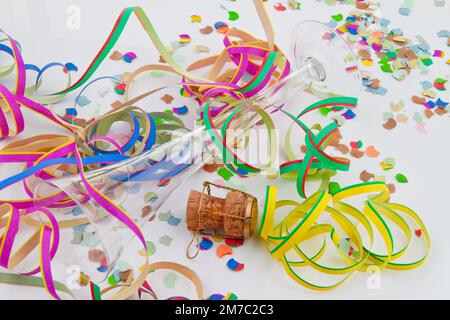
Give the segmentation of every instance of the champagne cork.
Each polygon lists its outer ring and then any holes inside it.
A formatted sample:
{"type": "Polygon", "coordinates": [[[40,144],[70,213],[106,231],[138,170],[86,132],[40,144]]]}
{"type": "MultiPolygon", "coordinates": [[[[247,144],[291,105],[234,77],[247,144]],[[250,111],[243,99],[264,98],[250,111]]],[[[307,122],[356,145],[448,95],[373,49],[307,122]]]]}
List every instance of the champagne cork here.
{"type": "Polygon", "coordinates": [[[234,238],[247,238],[252,236],[256,227],[258,211],[257,199],[248,193],[233,189],[215,185],[206,181],[204,185],[208,192],[191,191],[189,196],[186,213],[187,217],[187,227],[191,232],[234,238]],[[215,197],[210,194],[210,185],[230,190],[225,198],[215,197]]]}

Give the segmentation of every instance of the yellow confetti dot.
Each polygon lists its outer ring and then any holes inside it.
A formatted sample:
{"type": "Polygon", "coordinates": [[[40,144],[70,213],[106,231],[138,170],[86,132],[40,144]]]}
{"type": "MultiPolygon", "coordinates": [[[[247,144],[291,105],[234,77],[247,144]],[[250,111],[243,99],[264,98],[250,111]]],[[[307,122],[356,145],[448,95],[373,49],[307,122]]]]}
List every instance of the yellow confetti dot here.
{"type": "Polygon", "coordinates": [[[200,23],[202,20],[201,16],[197,15],[191,15],[191,22],[194,23],[200,23]]]}
{"type": "Polygon", "coordinates": [[[383,162],[381,164],[380,162],[380,167],[384,170],[388,170],[393,168],[393,165],[387,164],[383,162]]]}
{"type": "Polygon", "coordinates": [[[362,60],[362,64],[367,67],[369,67],[373,65],[373,60],[371,59],[364,59],[366,60],[362,60]]]}
{"type": "Polygon", "coordinates": [[[203,45],[199,45],[195,46],[195,51],[201,53],[199,52],[209,53],[209,51],[210,51],[208,47],[203,45]]]}

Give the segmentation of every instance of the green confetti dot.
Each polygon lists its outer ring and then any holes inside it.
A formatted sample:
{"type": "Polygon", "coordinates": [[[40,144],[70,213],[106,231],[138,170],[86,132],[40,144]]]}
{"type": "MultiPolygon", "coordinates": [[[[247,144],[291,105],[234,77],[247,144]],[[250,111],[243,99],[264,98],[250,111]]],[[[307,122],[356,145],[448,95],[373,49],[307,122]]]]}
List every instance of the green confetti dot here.
{"type": "Polygon", "coordinates": [[[433,63],[432,59],[426,58],[427,59],[423,59],[421,60],[424,65],[427,66],[427,67],[432,65],[433,63]]]}
{"type": "Polygon", "coordinates": [[[165,236],[160,237],[159,242],[163,245],[169,247],[171,244],[173,239],[169,236],[167,235],[163,235],[165,236]]]}
{"type": "Polygon", "coordinates": [[[334,21],[339,22],[343,20],[343,15],[341,14],[337,14],[332,16],[331,17],[334,21]]]}
{"type": "Polygon", "coordinates": [[[239,14],[237,12],[233,11],[229,11],[228,13],[229,15],[228,19],[231,21],[235,21],[239,19],[239,14]]]}
{"type": "Polygon", "coordinates": [[[330,182],[329,187],[329,192],[330,194],[334,194],[340,190],[340,185],[336,182],[330,182]]]}
{"type": "Polygon", "coordinates": [[[116,283],[117,285],[119,281],[117,281],[114,274],[113,274],[109,277],[108,278],[108,284],[112,286],[116,285],[116,283]]]}
{"type": "Polygon", "coordinates": [[[396,59],[397,57],[397,56],[396,52],[388,51],[390,52],[386,52],[386,57],[390,59],[396,59]]]}
{"type": "Polygon", "coordinates": [[[320,108],[319,111],[320,114],[324,116],[326,116],[332,111],[331,108],[320,108]]]}
{"type": "Polygon", "coordinates": [[[166,288],[173,289],[175,288],[175,284],[178,277],[175,273],[171,272],[164,277],[164,284],[166,288]]]}
{"type": "Polygon", "coordinates": [[[153,202],[157,200],[158,196],[155,192],[149,192],[144,195],[144,201],[147,202],[153,202]]]}
{"type": "Polygon", "coordinates": [[[436,78],[435,81],[436,82],[440,84],[446,84],[444,83],[448,82],[448,80],[443,78],[436,78]]]}
{"type": "Polygon", "coordinates": [[[149,241],[147,241],[147,251],[149,256],[153,255],[155,253],[156,249],[156,248],[153,242],[149,241]]]}
{"type": "Polygon", "coordinates": [[[400,174],[397,174],[395,178],[396,178],[397,182],[402,183],[406,183],[408,182],[408,178],[403,174],[399,173],[400,174]]]}
{"type": "Polygon", "coordinates": [[[238,300],[238,297],[233,293],[229,293],[225,298],[225,300],[238,300]]]}
{"type": "Polygon", "coordinates": [[[380,67],[383,72],[389,73],[393,73],[393,71],[390,65],[391,64],[382,64],[384,65],[380,65],[382,66],[380,67]]]}
{"type": "Polygon", "coordinates": [[[233,178],[233,173],[228,170],[225,168],[220,168],[217,172],[219,176],[220,176],[226,181],[230,180],[231,178],[232,176],[233,178]]]}
{"type": "Polygon", "coordinates": [[[413,115],[414,122],[415,121],[417,123],[421,123],[424,119],[421,113],[417,112],[413,115]]]}
{"type": "Polygon", "coordinates": [[[387,157],[384,159],[384,163],[390,165],[395,166],[396,164],[395,158],[391,157],[387,157]]]}
{"type": "Polygon", "coordinates": [[[170,210],[167,212],[163,212],[158,215],[158,219],[161,221],[168,221],[172,215],[171,211],[170,210]]]}

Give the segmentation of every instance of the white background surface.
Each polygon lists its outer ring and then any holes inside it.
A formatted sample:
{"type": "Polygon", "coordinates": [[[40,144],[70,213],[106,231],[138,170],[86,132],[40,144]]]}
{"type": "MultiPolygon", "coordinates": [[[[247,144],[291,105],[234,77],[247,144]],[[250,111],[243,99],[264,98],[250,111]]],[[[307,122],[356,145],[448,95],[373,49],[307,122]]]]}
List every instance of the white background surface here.
{"type": "MultiPolygon", "coordinates": [[[[429,134],[423,135],[416,131],[412,119],[405,125],[399,125],[395,130],[387,131],[382,126],[382,113],[389,110],[389,103],[403,99],[411,117],[419,106],[409,103],[411,95],[421,92],[420,81],[450,74],[449,65],[434,64],[431,76],[422,76],[416,72],[401,83],[372,68],[374,75],[382,79],[382,85],[388,89],[386,97],[363,93],[359,104],[358,117],[346,124],[343,134],[347,141],[362,139],[365,146],[374,145],[383,153],[379,159],[364,158],[353,162],[350,173],[343,181],[355,184],[362,169],[383,174],[377,165],[386,156],[396,157],[398,169],[409,177],[409,183],[398,188],[393,200],[408,205],[420,214],[431,236],[432,248],[428,261],[419,269],[402,272],[383,270],[381,288],[377,290],[369,290],[366,285],[368,275],[359,273],[337,290],[329,292],[313,292],[297,285],[286,276],[281,266],[271,259],[261,243],[256,240],[248,241],[244,247],[236,250],[235,258],[246,264],[245,271],[238,273],[231,272],[225,267],[226,260],[219,260],[213,252],[205,253],[192,262],[185,260],[184,251],[190,236],[184,229],[184,222],[175,230],[170,231],[174,241],[169,249],[159,248],[153,257],[154,261],[169,259],[187,264],[199,273],[204,283],[206,294],[233,292],[243,299],[383,299],[450,298],[450,259],[449,238],[450,214],[448,206],[448,191],[450,152],[448,142],[449,116],[435,117],[426,121],[429,134]]],[[[193,43],[178,52],[187,58],[184,65],[199,58],[192,52],[195,44],[205,44],[215,53],[221,48],[222,35],[215,33],[208,36],[201,35],[197,30],[218,21],[227,21],[227,12],[220,8],[220,3],[240,13],[240,20],[228,23],[261,38],[265,37],[250,0],[224,1],[197,0],[97,1],[72,0],[4,1],[0,3],[0,27],[20,41],[24,49],[25,62],[42,65],[51,61],[74,62],[82,72],[94,56],[109,33],[121,9],[127,6],[140,5],[145,9],[162,39],[168,44],[176,40],[179,34],[186,33],[191,35],[193,43]],[[71,3],[81,7],[81,30],[66,29],[66,9],[71,3]],[[192,14],[202,15],[203,21],[200,25],[189,22],[192,14]]],[[[450,3],[443,8],[436,8],[431,0],[417,0],[410,16],[406,17],[397,14],[402,0],[381,0],[381,15],[391,20],[390,28],[400,27],[409,38],[421,34],[434,49],[446,49],[446,58],[450,58],[450,52],[444,40],[436,37],[437,30],[449,29],[450,3]]],[[[277,12],[273,8],[274,1],[267,1],[267,6],[276,34],[276,43],[288,53],[290,31],[299,20],[313,19],[328,22],[332,14],[345,13],[353,7],[340,5],[330,7],[314,0],[302,0],[302,11],[277,12]]],[[[139,58],[132,67],[157,62],[158,55],[133,18],[116,47],[119,51],[135,51],[139,58]]],[[[0,298],[49,298],[43,290],[39,290],[0,285],[0,298]]],[[[107,62],[96,75],[112,75],[131,70],[128,65],[107,62]]],[[[154,225],[146,233],[147,238],[157,243],[160,236],[170,232],[154,225]]],[[[31,131],[50,130],[42,119],[37,117],[27,126],[32,126],[31,131]]],[[[207,179],[202,172],[187,189],[200,188],[200,181],[207,179]]],[[[249,190],[260,196],[262,203],[265,184],[249,190]]],[[[183,214],[183,200],[176,204],[179,216],[183,214]]],[[[1,194],[2,198],[13,197],[12,190],[1,194]]],[[[167,296],[184,294],[173,289],[167,296]]],[[[2,167],[2,177],[8,174],[2,167]]],[[[171,200],[171,204],[177,202],[177,197],[171,200]]],[[[177,79],[169,77],[166,81],[177,79]]]]}

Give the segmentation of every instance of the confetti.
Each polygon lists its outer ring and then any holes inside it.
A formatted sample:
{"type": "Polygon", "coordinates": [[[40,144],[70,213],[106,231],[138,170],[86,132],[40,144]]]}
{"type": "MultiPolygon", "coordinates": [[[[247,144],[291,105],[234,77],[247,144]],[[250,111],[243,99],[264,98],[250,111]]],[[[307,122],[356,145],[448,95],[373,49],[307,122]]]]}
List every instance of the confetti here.
{"type": "Polygon", "coordinates": [[[171,104],[173,102],[174,98],[174,97],[168,94],[166,94],[160,98],[163,102],[167,104],[171,104]]]}
{"type": "Polygon", "coordinates": [[[381,168],[386,171],[387,170],[393,169],[395,167],[392,165],[388,164],[385,162],[381,162],[380,165],[381,168]]]}
{"type": "Polygon", "coordinates": [[[356,117],[356,114],[350,109],[349,109],[343,114],[342,115],[345,119],[350,120],[356,117]]]}
{"type": "Polygon", "coordinates": [[[384,159],[384,163],[388,164],[389,165],[394,166],[396,165],[396,161],[395,158],[391,157],[387,157],[384,159]]]}
{"type": "Polygon", "coordinates": [[[172,216],[170,209],[169,211],[164,213],[160,213],[158,216],[158,219],[161,221],[168,221],[172,216]]]}
{"type": "Polygon", "coordinates": [[[159,238],[159,243],[165,246],[169,247],[171,244],[173,240],[170,236],[166,235],[163,236],[159,238]]]}
{"type": "Polygon", "coordinates": [[[328,189],[329,187],[329,193],[332,194],[336,193],[337,192],[341,189],[340,185],[336,182],[330,182],[328,189]]]}
{"type": "Polygon", "coordinates": [[[175,287],[176,282],[178,278],[177,274],[170,272],[164,277],[163,281],[166,288],[170,289],[174,289],[175,287]]]}
{"type": "Polygon", "coordinates": [[[151,191],[151,192],[146,193],[144,196],[144,201],[147,202],[155,202],[158,198],[158,196],[156,192],[151,191]]]}
{"type": "Polygon", "coordinates": [[[360,178],[363,182],[367,182],[374,178],[375,176],[374,174],[367,172],[369,171],[364,170],[362,173],[361,171],[360,178]]]}
{"type": "Polygon", "coordinates": [[[90,278],[90,277],[82,272],[80,272],[80,276],[78,280],[78,282],[80,286],[87,286],[89,284],[90,278]]]}
{"type": "Polygon", "coordinates": [[[434,84],[433,84],[436,89],[440,91],[445,91],[446,89],[445,84],[449,81],[447,80],[442,78],[438,78],[434,80],[434,84]]]}
{"type": "Polygon", "coordinates": [[[195,52],[200,53],[209,53],[210,51],[210,50],[207,46],[203,45],[196,45],[194,48],[195,52]]]}
{"type": "Polygon", "coordinates": [[[101,237],[95,232],[84,232],[83,235],[83,239],[81,243],[81,245],[89,247],[96,247],[101,241],[101,237]]]}
{"type": "Polygon", "coordinates": [[[426,104],[426,99],[422,97],[419,97],[414,95],[411,100],[412,100],[413,103],[423,105],[425,102],[426,104]]]}
{"type": "Polygon", "coordinates": [[[207,26],[201,29],[200,30],[201,33],[205,35],[211,34],[213,32],[213,28],[211,26],[207,26]]]}
{"type": "Polygon", "coordinates": [[[83,107],[90,104],[91,102],[86,96],[83,95],[79,96],[75,103],[81,107],[83,107]]]}
{"type": "Polygon", "coordinates": [[[449,104],[449,102],[446,102],[442,100],[439,97],[436,102],[436,106],[441,107],[439,108],[445,109],[449,104]]]}
{"type": "Polygon", "coordinates": [[[273,6],[276,11],[285,11],[286,9],[286,7],[279,2],[277,3],[273,6]]]}
{"type": "Polygon", "coordinates": [[[234,259],[232,258],[228,260],[227,265],[230,270],[237,271],[241,271],[243,270],[245,265],[238,262],[234,259]]]}
{"type": "Polygon", "coordinates": [[[169,225],[174,226],[178,226],[180,224],[181,220],[181,219],[176,217],[172,215],[171,215],[169,219],[167,221],[169,225]]]}
{"type": "Polygon", "coordinates": [[[191,22],[194,23],[200,23],[202,20],[201,16],[197,15],[191,15],[191,22]]]}
{"type": "Polygon", "coordinates": [[[421,94],[422,94],[422,96],[430,98],[436,98],[437,94],[434,90],[430,89],[425,89],[427,90],[423,90],[421,94]]]}
{"type": "Polygon", "coordinates": [[[179,35],[179,42],[182,44],[186,44],[191,42],[191,37],[187,34],[183,34],[179,35]]]}
{"type": "Polygon", "coordinates": [[[418,112],[415,112],[415,114],[413,116],[414,121],[417,123],[421,123],[424,119],[422,115],[418,112]]]}
{"type": "Polygon", "coordinates": [[[403,101],[398,102],[400,103],[391,103],[390,106],[392,111],[397,112],[398,112],[404,109],[405,105],[403,101]]]}
{"type": "Polygon", "coordinates": [[[379,156],[380,154],[380,152],[373,146],[368,146],[365,151],[365,152],[368,157],[375,158],[379,156]]]}
{"type": "Polygon", "coordinates": [[[109,270],[108,266],[101,266],[97,268],[97,271],[102,272],[100,273],[105,273],[109,270]]]}
{"type": "Polygon", "coordinates": [[[105,253],[101,250],[95,249],[91,249],[88,254],[88,258],[90,261],[99,263],[106,257],[105,253]]]}
{"type": "Polygon", "coordinates": [[[448,110],[446,109],[444,109],[440,107],[439,108],[435,108],[434,110],[435,114],[440,115],[440,116],[448,113],[448,110]]]}
{"type": "Polygon", "coordinates": [[[433,54],[433,58],[434,57],[444,58],[444,52],[441,50],[435,50],[433,54]]]}
{"type": "Polygon", "coordinates": [[[147,240],[146,243],[147,247],[147,251],[144,249],[139,250],[138,253],[142,256],[146,256],[148,253],[148,256],[152,256],[155,253],[156,249],[155,244],[152,242],[147,240]]]}
{"type": "Polygon", "coordinates": [[[214,24],[214,27],[218,33],[224,34],[228,32],[229,28],[227,23],[220,21],[214,24]]]}
{"type": "MultiPolygon", "coordinates": [[[[367,13],[369,7],[371,11],[379,5],[375,2],[355,1],[351,0],[358,10],[353,10],[347,17],[342,19],[339,24],[335,29],[346,41],[352,45],[358,46],[359,50],[367,50],[360,56],[364,64],[368,66],[373,65],[374,59],[378,58],[377,63],[382,71],[391,75],[399,81],[403,80],[410,74],[413,69],[420,69],[423,73],[433,62],[430,47],[423,37],[416,36],[417,41],[409,38],[398,28],[388,27],[391,21],[381,18],[381,19],[371,12],[367,13]],[[377,55],[371,58],[371,52],[377,55]]],[[[362,77],[367,91],[375,94],[384,95],[388,92],[384,87],[370,87],[366,77],[362,77]]],[[[402,15],[409,15],[414,4],[413,0],[404,0],[399,11],[402,15]]],[[[333,18],[339,21],[339,16],[333,16],[332,21],[338,23],[333,18]]],[[[333,3],[337,2],[333,0],[326,0],[326,2],[333,3]]],[[[443,36],[447,33],[442,32],[443,36]]]]}
{"type": "Polygon", "coordinates": [[[159,180],[158,187],[162,187],[167,186],[170,182],[171,180],[169,178],[166,178],[159,180]]]}
{"type": "MultiPolygon", "coordinates": [[[[342,14],[337,14],[330,17],[335,21],[338,22],[342,21],[344,17],[343,16],[342,14]]],[[[366,58],[368,53],[370,58],[370,54],[369,52],[364,50],[364,52],[367,52],[367,54],[364,54],[364,55],[366,58]]]]}
{"type": "Polygon", "coordinates": [[[350,147],[353,148],[358,148],[358,149],[362,147],[363,145],[362,141],[358,140],[360,141],[351,141],[350,143],[350,147]]]}
{"type": "Polygon", "coordinates": [[[396,189],[395,184],[392,183],[387,185],[388,189],[391,194],[395,193],[396,189]]]}
{"type": "Polygon", "coordinates": [[[184,115],[188,113],[188,109],[186,105],[185,105],[181,107],[173,107],[172,109],[175,114],[180,115],[184,115]]]}
{"type": "Polygon", "coordinates": [[[226,255],[231,255],[233,252],[232,248],[227,245],[223,244],[219,246],[218,246],[216,250],[216,253],[219,258],[221,258],[226,255]]]}
{"type": "Polygon", "coordinates": [[[222,167],[217,171],[218,175],[224,179],[226,181],[230,180],[232,178],[234,174],[230,171],[225,168],[222,167]]]}
{"type": "Polygon", "coordinates": [[[77,66],[75,64],[71,63],[66,63],[64,66],[64,73],[73,72],[77,72],[78,70],[77,66]]]}
{"type": "Polygon", "coordinates": [[[122,58],[126,63],[130,63],[134,61],[137,57],[137,55],[133,52],[128,52],[124,54],[122,58]]]}
{"type": "Polygon", "coordinates": [[[437,32],[437,36],[440,38],[450,38],[450,31],[448,30],[441,30],[437,32]]]}
{"type": "Polygon", "coordinates": [[[118,83],[114,88],[114,90],[117,94],[121,95],[125,95],[124,94],[126,88],[126,85],[123,83],[118,83]]]}
{"type": "Polygon", "coordinates": [[[293,0],[289,0],[288,3],[288,7],[292,10],[301,10],[301,3],[299,1],[293,0]]]}
{"type": "Polygon", "coordinates": [[[409,15],[411,11],[411,9],[409,8],[405,8],[403,7],[399,9],[399,13],[404,16],[409,16],[409,15]]]}
{"type": "Polygon", "coordinates": [[[396,119],[391,118],[387,120],[386,123],[383,124],[383,127],[388,130],[394,129],[397,125],[396,121],[394,120],[396,119]]]}
{"type": "Polygon", "coordinates": [[[76,245],[77,244],[81,244],[83,237],[83,232],[78,231],[74,231],[72,235],[73,236],[73,240],[72,238],[71,243],[76,245]]]}
{"type": "Polygon", "coordinates": [[[360,158],[364,156],[364,152],[356,148],[352,148],[350,152],[350,155],[356,158],[360,158]]]}
{"type": "Polygon", "coordinates": [[[206,251],[212,248],[213,244],[213,242],[207,237],[202,237],[202,241],[199,244],[199,249],[203,251],[206,251]]]}
{"type": "Polygon", "coordinates": [[[226,297],[225,296],[225,300],[238,300],[238,297],[233,293],[228,293],[226,297]]]}
{"type": "Polygon", "coordinates": [[[239,14],[237,12],[233,11],[229,11],[228,14],[228,19],[231,21],[235,21],[239,19],[239,14]]]}
{"type": "Polygon", "coordinates": [[[402,183],[407,183],[408,181],[407,177],[403,174],[402,173],[398,173],[395,177],[397,181],[397,182],[402,183]]]}
{"type": "Polygon", "coordinates": [[[406,123],[408,120],[408,116],[407,116],[403,114],[398,114],[396,117],[396,121],[402,123],[406,123]]]}
{"type": "Polygon", "coordinates": [[[117,270],[115,270],[111,276],[107,279],[109,285],[114,286],[120,282],[120,279],[119,274],[117,270]]]}
{"type": "Polygon", "coordinates": [[[109,58],[109,59],[114,61],[118,61],[122,59],[122,54],[118,51],[113,51],[109,58]]]}
{"type": "Polygon", "coordinates": [[[239,247],[243,245],[244,241],[244,239],[238,239],[226,238],[225,241],[226,244],[232,247],[239,247]]]}
{"type": "Polygon", "coordinates": [[[153,207],[151,206],[144,206],[141,210],[141,217],[144,218],[148,216],[153,210],[153,207]]]}
{"type": "Polygon", "coordinates": [[[417,123],[416,126],[416,130],[421,134],[428,134],[428,132],[425,127],[425,123],[421,122],[423,123],[417,123]]]}
{"type": "Polygon", "coordinates": [[[334,148],[343,154],[346,154],[350,152],[350,148],[344,144],[339,144],[339,145],[334,148]]]}
{"type": "Polygon", "coordinates": [[[428,119],[429,119],[435,114],[429,109],[425,109],[424,112],[425,117],[428,119]]]}
{"type": "Polygon", "coordinates": [[[67,108],[66,111],[66,115],[75,116],[77,116],[77,110],[74,108],[67,108]]]}

